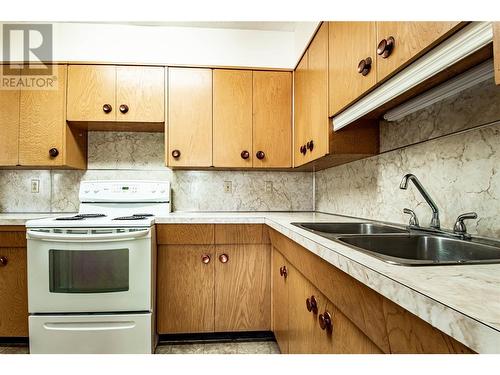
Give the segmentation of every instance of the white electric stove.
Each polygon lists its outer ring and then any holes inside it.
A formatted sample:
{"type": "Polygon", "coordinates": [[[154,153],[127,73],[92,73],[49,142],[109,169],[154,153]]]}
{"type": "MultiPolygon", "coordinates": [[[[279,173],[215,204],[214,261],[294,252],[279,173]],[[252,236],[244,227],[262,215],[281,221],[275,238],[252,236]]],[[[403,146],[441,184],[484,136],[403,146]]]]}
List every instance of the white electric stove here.
{"type": "Polygon", "coordinates": [[[26,223],[28,244],[28,297],[30,353],[151,353],[154,348],[153,318],[155,245],[154,215],[170,213],[170,183],[147,181],[86,181],[81,183],[79,195],[80,205],[78,214],[29,221],[26,223]]]}

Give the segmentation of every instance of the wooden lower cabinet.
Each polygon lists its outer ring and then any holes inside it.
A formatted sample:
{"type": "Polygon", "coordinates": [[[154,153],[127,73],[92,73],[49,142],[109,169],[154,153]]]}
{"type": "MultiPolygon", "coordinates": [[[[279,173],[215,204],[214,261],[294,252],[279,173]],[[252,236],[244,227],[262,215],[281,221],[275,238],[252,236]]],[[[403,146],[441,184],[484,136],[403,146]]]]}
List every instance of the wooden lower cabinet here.
{"type": "Polygon", "coordinates": [[[289,307],[288,275],[284,275],[283,270],[285,270],[287,274],[289,266],[286,260],[278,251],[273,248],[272,255],[271,277],[272,281],[272,330],[280,348],[282,354],[287,354],[289,351],[289,307]]]}
{"type": "Polygon", "coordinates": [[[157,325],[159,334],[249,331],[268,331],[271,327],[271,290],[270,268],[271,257],[267,234],[262,225],[167,224],[158,226],[157,242],[159,246],[158,257],[157,298],[157,325]]]}
{"type": "Polygon", "coordinates": [[[214,328],[214,261],[215,249],[213,245],[160,245],[158,251],[157,302],[157,324],[159,333],[181,333],[212,332],[214,328]]]}
{"type": "Polygon", "coordinates": [[[28,309],[27,286],[27,260],[26,237],[24,227],[0,227],[0,337],[28,337],[28,309]]]}
{"type": "Polygon", "coordinates": [[[273,249],[273,273],[280,264],[286,264],[287,270],[286,284],[273,274],[273,328],[277,326],[276,318],[279,314],[281,322],[287,308],[283,305],[288,302],[288,325],[281,325],[277,340],[283,353],[416,353],[473,353],[472,350],[381,295],[274,230],[270,229],[270,236],[273,249]],[[330,313],[332,325],[331,331],[319,327],[320,314],[330,313]],[[316,298],[318,309],[317,314],[307,311],[306,300],[312,296],[316,298]]]}
{"type": "MultiPolygon", "coordinates": [[[[369,354],[382,352],[361,330],[348,319],[312,284],[294,267],[290,265],[287,268],[288,306],[288,331],[286,335],[288,339],[288,348],[282,349],[282,342],[278,341],[281,351],[293,354],[369,354]],[[320,324],[320,316],[331,316],[331,328],[322,328],[320,324]]],[[[278,258],[285,259],[275,248],[274,251],[278,258]]]]}
{"type": "Polygon", "coordinates": [[[270,331],[270,250],[268,245],[238,245],[217,245],[216,249],[215,270],[215,332],[254,331],[270,331]]]}

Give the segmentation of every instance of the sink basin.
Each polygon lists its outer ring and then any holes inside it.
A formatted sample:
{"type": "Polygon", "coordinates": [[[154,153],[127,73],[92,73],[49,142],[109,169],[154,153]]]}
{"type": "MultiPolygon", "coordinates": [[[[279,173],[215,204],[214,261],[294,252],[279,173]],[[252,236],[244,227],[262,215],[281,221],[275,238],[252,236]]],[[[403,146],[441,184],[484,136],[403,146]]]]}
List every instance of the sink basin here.
{"type": "Polygon", "coordinates": [[[500,263],[500,247],[474,242],[445,237],[430,235],[415,235],[411,235],[367,236],[359,236],[339,237],[338,240],[355,247],[389,263],[405,265],[434,265],[459,264],[500,263]]]}
{"type": "Polygon", "coordinates": [[[320,235],[329,234],[335,235],[366,234],[408,233],[406,230],[373,223],[351,223],[347,222],[339,223],[324,222],[322,223],[292,223],[293,225],[312,232],[322,232],[316,234],[320,235]]]}

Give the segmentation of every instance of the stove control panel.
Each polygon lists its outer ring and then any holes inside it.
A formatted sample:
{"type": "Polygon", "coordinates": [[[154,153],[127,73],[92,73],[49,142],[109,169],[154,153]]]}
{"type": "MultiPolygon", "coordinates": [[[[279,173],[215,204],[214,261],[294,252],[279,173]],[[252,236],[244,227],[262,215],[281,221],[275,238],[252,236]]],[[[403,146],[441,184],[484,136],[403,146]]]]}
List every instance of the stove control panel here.
{"type": "Polygon", "coordinates": [[[148,181],[82,181],[80,185],[79,198],[80,202],[105,202],[109,203],[120,202],[131,202],[135,203],[146,202],[170,202],[170,182],[148,181]]]}

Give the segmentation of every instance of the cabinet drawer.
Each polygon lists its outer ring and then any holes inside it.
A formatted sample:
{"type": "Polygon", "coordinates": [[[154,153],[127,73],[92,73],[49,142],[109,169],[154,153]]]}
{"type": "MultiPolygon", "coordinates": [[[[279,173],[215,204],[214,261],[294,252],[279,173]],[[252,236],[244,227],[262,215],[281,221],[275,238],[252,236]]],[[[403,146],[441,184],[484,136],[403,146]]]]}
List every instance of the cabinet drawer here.
{"type": "Polygon", "coordinates": [[[259,224],[222,224],[218,225],[215,225],[215,244],[260,244],[264,242],[263,233],[263,225],[259,224]]]}
{"type": "Polygon", "coordinates": [[[0,227],[0,248],[21,248],[27,246],[26,235],[24,228],[21,230],[16,230],[8,229],[8,227],[0,227]]]}
{"type": "Polygon", "coordinates": [[[157,225],[157,243],[162,245],[175,244],[214,244],[214,224],[163,224],[161,225],[157,225]]]}

